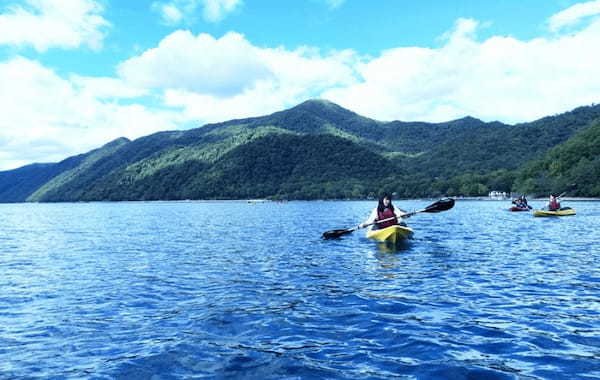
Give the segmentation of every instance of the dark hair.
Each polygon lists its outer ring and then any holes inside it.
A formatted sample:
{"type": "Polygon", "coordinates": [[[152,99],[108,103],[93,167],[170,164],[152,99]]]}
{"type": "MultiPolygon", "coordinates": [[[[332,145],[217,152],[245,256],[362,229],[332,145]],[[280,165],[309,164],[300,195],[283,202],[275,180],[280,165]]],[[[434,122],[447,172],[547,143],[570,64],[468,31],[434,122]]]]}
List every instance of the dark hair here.
{"type": "Polygon", "coordinates": [[[384,193],[379,199],[378,206],[377,208],[379,212],[383,212],[385,208],[384,204],[383,203],[384,198],[388,198],[390,201],[390,203],[388,207],[393,211],[394,210],[394,206],[392,204],[392,196],[388,193],[384,193]]]}

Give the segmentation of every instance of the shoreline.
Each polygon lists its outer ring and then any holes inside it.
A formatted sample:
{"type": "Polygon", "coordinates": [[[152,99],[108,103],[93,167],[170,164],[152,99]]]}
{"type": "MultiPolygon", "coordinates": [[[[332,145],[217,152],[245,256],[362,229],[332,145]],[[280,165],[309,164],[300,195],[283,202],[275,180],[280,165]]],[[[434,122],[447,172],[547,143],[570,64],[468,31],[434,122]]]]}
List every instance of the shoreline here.
{"type": "MultiPolygon", "coordinates": [[[[352,202],[377,201],[377,199],[320,199],[304,200],[300,199],[288,200],[254,199],[208,199],[204,200],[133,200],[111,201],[106,200],[92,201],[51,202],[0,202],[0,205],[23,204],[53,204],[70,203],[74,204],[95,203],[186,203],[245,203],[250,204],[273,203],[304,202],[332,202],[341,201],[352,202]]],[[[506,202],[511,202],[512,198],[500,199],[485,197],[448,197],[460,201],[506,202]]],[[[562,197],[561,201],[590,201],[588,202],[600,201],[600,198],[588,197],[562,197]]],[[[440,199],[445,197],[435,198],[397,198],[396,201],[432,201],[440,199]]],[[[543,198],[530,198],[529,201],[546,202],[549,200],[545,197],[543,198]]]]}

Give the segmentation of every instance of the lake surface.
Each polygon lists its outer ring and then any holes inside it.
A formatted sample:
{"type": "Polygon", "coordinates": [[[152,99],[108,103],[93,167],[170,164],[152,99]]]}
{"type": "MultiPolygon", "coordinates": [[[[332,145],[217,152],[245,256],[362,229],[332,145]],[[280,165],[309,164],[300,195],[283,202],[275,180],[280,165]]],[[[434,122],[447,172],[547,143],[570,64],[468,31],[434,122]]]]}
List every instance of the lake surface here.
{"type": "MultiPolygon", "coordinates": [[[[415,215],[407,221],[416,232],[410,244],[397,249],[366,240],[363,229],[338,240],[321,240],[324,230],[353,227],[365,218],[377,202],[291,202],[285,203],[191,202],[39,204],[0,204],[0,378],[121,378],[125,379],[250,378],[386,378],[587,379],[600,378],[600,202],[563,202],[577,210],[577,216],[557,218],[534,218],[531,213],[508,212],[509,202],[457,201],[455,208],[444,213],[415,215]]],[[[428,200],[394,202],[406,210],[419,209],[433,202],[428,200]]]]}

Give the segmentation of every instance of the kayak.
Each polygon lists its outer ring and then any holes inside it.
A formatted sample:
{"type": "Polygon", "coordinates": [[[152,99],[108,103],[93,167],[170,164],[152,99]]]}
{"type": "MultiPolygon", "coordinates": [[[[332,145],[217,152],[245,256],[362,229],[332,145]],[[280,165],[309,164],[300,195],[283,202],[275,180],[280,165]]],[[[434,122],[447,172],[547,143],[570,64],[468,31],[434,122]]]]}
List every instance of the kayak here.
{"type": "Polygon", "coordinates": [[[404,226],[395,225],[381,229],[367,231],[366,237],[372,239],[382,242],[388,242],[394,244],[404,240],[412,238],[413,232],[411,228],[404,226]]]}
{"type": "Polygon", "coordinates": [[[542,217],[563,216],[574,215],[576,214],[575,210],[569,207],[565,207],[558,210],[553,211],[543,210],[537,210],[534,212],[534,216],[538,217],[542,217]]]}
{"type": "Polygon", "coordinates": [[[509,208],[509,211],[529,211],[529,208],[525,207],[520,207],[514,206],[509,208]]]}

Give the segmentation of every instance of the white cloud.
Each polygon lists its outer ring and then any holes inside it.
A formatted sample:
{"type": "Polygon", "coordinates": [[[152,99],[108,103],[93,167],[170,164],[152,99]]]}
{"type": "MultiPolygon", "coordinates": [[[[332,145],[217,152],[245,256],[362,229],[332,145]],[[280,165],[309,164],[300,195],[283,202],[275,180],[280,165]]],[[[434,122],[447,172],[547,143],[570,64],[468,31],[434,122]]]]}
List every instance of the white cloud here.
{"type": "Polygon", "coordinates": [[[69,80],[59,76],[54,72],[35,61],[20,57],[0,63],[0,104],[1,108],[0,129],[0,158],[0,170],[8,169],[26,162],[39,161],[57,161],[71,155],[88,151],[121,136],[135,138],[162,130],[175,129],[178,124],[178,116],[169,112],[149,109],[140,105],[121,105],[114,101],[115,96],[127,97],[142,94],[115,79],[74,77],[69,80]],[[113,99],[104,100],[101,98],[109,96],[108,92],[113,92],[113,99]]]}
{"type": "Polygon", "coordinates": [[[40,52],[53,47],[66,48],[75,48],[85,45],[93,49],[99,49],[105,36],[105,30],[110,24],[101,16],[103,9],[99,3],[93,0],[25,0],[26,6],[14,5],[5,8],[0,15],[0,44],[6,44],[18,46],[30,45],[40,52]]]}
{"type": "Polygon", "coordinates": [[[152,9],[160,14],[161,20],[164,24],[173,26],[181,24],[183,22],[191,22],[196,18],[196,14],[201,9],[202,15],[205,20],[211,22],[216,22],[220,21],[229,13],[233,12],[236,8],[242,4],[242,0],[172,0],[168,1],[157,1],[152,4],[152,9]]]}
{"type": "Polygon", "coordinates": [[[162,19],[162,23],[168,25],[176,25],[180,23],[184,19],[184,15],[182,10],[178,8],[175,4],[169,3],[154,3],[151,8],[156,11],[161,15],[162,19]]]}
{"type": "Polygon", "coordinates": [[[119,73],[125,80],[138,86],[153,88],[170,88],[209,93],[222,96],[232,95],[239,92],[257,80],[269,77],[271,73],[260,60],[258,49],[253,46],[238,33],[229,33],[218,40],[207,34],[201,34],[195,37],[189,31],[176,31],[162,40],[158,46],[124,62],[118,68],[119,73]]]}
{"type": "Polygon", "coordinates": [[[567,33],[561,29],[551,35],[528,40],[499,36],[483,39],[478,36],[480,25],[476,20],[461,19],[442,39],[439,48],[400,47],[387,50],[374,57],[361,57],[354,51],[323,52],[308,46],[292,50],[281,47],[261,47],[254,45],[241,34],[231,32],[219,38],[206,34],[194,35],[187,31],[177,31],[165,37],[157,46],[121,63],[118,68],[118,78],[93,78],[74,75],[63,77],[34,61],[19,57],[0,64],[0,154],[0,168],[32,160],[51,161],[89,150],[120,136],[133,138],[160,130],[183,128],[186,123],[202,124],[271,113],[315,97],[326,98],[366,116],[381,120],[447,121],[469,115],[486,120],[498,120],[510,123],[528,121],[600,101],[600,41],[600,19],[588,17],[586,25],[567,33]],[[148,98],[153,101],[154,109],[142,105],[148,98]]]}
{"type": "Polygon", "coordinates": [[[568,110],[581,105],[597,102],[600,95],[600,52],[590,47],[600,46],[600,22],[593,22],[575,34],[558,35],[526,41],[508,37],[496,36],[483,41],[478,38],[479,21],[459,18],[453,29],[444,35],[441,48],[402,47],[388,50],[373,58],[361,58],[352,51],[322,53],[308,47],[290,51],[283,48],[260,48],[253,45],[240,34],[230,33],[217,40],[206,33],[195,37],[189,32],[178,31],[168,36],[157,47],[121,64],[120,73],[124,80],[139,87],[150,87],[164,91],[165,102],[168,106],[181,107],[186,119],[210,122],[257,115],[275,111],[312,97],[323,97],[370,117],[385,120],[445,121],[470,115],[487,120],[500,120],[506,122],[521,122],[568,110]]]}
{"type": "Polygon", "coordinates": [[[205,19],[215,22],[221,20],[225,14],[230,12],[234,10],[240,3],[241,5],[241,0],[203,0],[204,6],[204,15],[205,19]]]}
{"type": "Polygon", "coordinates": [[[146,89],[133,87],[120,79],[107,77],[84,77],[76,75],[72,75],[70,78],[72,85],[84,96],[91,98],[107,99],[110,98],[116,99],[123,98],[135,98],[146,95],[150,92],[146,89]]]}
{"type": "Polygon", "coordinates": [[[575,34],[523,41],[509,37],[494,37],[478,42],[476,31],[477,22],[473,20],[459,20],[442,47],[437,49],[415,48],[397,48],[386,51],[376,58],[357,66],[362,80],[357,84],[328,90],[323,93],[324,97],[365,115],[384,120],[400,119],[405,120],[444,121],[469,115],[488,120],[500,120],[506,122],[522,122],[569,110],[578,106],[597,102],[600,98],[600,49],[593,48],[600,45],[600,22],[596,22],[575,34]]]}
{"type": "Polygon", "coordinates": [[[260,48],[253,45],[240,34],[229,33],[218,39],[206,34],[201,34],[195,37],[188,31],[177,31],[166,37],[157,47],[127,61],[120,65],[119,72],[123,80],[138,87],[147,87],[164,91],[167,105],[182,107],[187,119],[193,118],[203,122],[224,120],[237,116],[258,115],[262,112],[273,112],[283,107],[317,95],[322,91],[333,86],[341,86],[353,83],[355,79],[351,63],[356,61],[355,54],[349,51],[334,52],[323,56],[318,50],[306,48],[290,51],[283,48],[260,48]]]}
{"type": "Polygon", "coordinates": [[[549,26],[552,31],[557,31],[565,27],[574,25],[580,23],[583,19],[594,16],[600,15],[600,0],[596,0],[577,4],[570,7],[552,16],[548,22],[549,26]]]}

